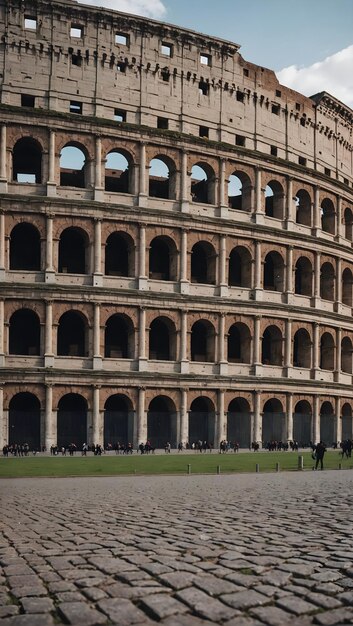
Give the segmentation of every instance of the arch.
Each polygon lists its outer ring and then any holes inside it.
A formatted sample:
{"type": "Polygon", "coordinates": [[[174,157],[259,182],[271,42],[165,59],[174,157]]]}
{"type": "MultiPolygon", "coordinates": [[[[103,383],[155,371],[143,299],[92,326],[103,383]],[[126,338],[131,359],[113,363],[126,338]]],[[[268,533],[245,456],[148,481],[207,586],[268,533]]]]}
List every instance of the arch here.
{"type": "Polygon", "coordinates": [[[279,253],[275,251],[270,251],[266,256],[264,261],[263,280],[263,285],[265,290],[269,290],[282,292],[284,288],[284,262],[282,257],[279,253]]]}
{"type": "Polygon", "coordinates": [[[215,284],[216,276],[216,253],[214,247],[208,242],[204,241],[200,241],[195,243],[191,251],[191,282],[196,283],[211,284],[215,284]]]}
{"type": "Polygon", "coordinates": [[[320,416],[320,441],[322,441],[327,445],[331,446],[335,441],[335,417],[333,408],[331,402],[326,401],[321,405],[320,416]]]}
{"type": "Polygon", "coordinates": [[[334,339],[330,332],[326,332],[322,334],[320,342],[320,368],[324,370],[328,370],[332,371],[334,368],[334,354],[335,348],[334,339]]]}
{"type": "Polygon", "coordinates": [[[213,324],[207,320],[199,320],[192,325],[191,332],[191,361],[208,362],[215,362],[215,330],[213,324]]]}
{"type": "Polygon", "coordinates": [[[164,155],[157,155],[150,161],[149,168],[149,196],[152,197],[167,199],[175,199],[175,180],[176,170],[174,162],[169,158],[164,155]]]}
{"type": "Polygon", "coordinates": [[[321,266],[320,279],[320,295],[322,299],[330,301],[334,301],[335,283],[335,272],[333,267],[331,263],[326,262],[321,266]]]}
{"type": "Polygon", "coordinates": [[[335,208],[332,201],[328,198],[325,198],[321,203],[321,225],[322,231],[329,233],[334,235],[336,231],[336,219],[335,208]]]}
{"type": "Polygon", "coordinates": [[[266,402],[263,409],[262,424],[262,440],[264,447],[270,442],[278,442],[283,441],[284,437],[283,435],[285,426],[285,415],[283,411],[282,403],[277,398],[272,398],[266,402]]]}
{"type": "Polygon", "coordinates": [[[63,447],[67,448],[71,444],[75,444],[78,449],[82,449],[83,444],[87,442],[87,402],[80,394],[72,393],[68,393],[61,398],[58,404],[57,419],[57,444],[59,448],[63,447]]]}
{"type": "Polygon", "coordinates": [[[154,319],[150,324],[149,337],[149,359],[154,360],[162,360],[167,361],[176,359],[176,331],[175,324],[168,318],[163,316],[154,319]]]}
{"type": "Polygon", "coordinates": [[[149,257],[149,277],[156,280],[173,281],[177,279],[177,251],[175,243],[170,237],[164,236],[157,236],[150,242],[149,257]]]}
{"type": "Polygon", "coordinates": [[[24,308],[16,311],[12,314],[9,323],[9,354],[28,356],[40,355],[40,321],[38,316],[34,311],[24,308]]]}
{"type": "Polygon", "coordinates": [[[305,400],[300,400],[295,406],[293,417],[293,440],[297,442],[300,447],[308,447],[312,438],[312,410],[309,402],[305,400]]]}
{"type": "Polygon", "coordinates": [[[349,268],[345,268],[342,274],[342,303],[348,306],[352,307],[352,285],[353,281],[352,272],[349,268]]]}
{"type": "Polygon", "coordinates": [[[213,403],[209,398],[203,397],[197,397],[191,404],[189,414],[189,444],[196,444],[199,442],[205,442],[212,447],[213,447],[215,439],[215,408],[213,403]]]}
{"type": "Polygon", "coordinates": [[[312,203],[310,195],[305,189],[298,190],[295,198],[296,206],[296,223],[299,224],[310,227],[312,226],[312,203]]]}
{"type": "Polygon", "coordinates": [[[306,329],[300,329],[294,334],[293,351],[293,363],[294,367],[307,368],[311,368],[312,356],[312,343],[310,335],[306,329]]]}
{"type": "Polygon", "coordinates": [[[71,310],[64,313],[59,320],[57,335],[57,352],[58,356],[79,356],[81,357],[86,356],[87,336],[87,321],[81,313],[71,310]]]}
{"type": "Polygon", "coordinates": [[[251,334],[247,325],[238,321],[230,327],[228,333],[228,361],[231,363],[250,363],[251,357],[251,334]]]}
{"type": "Polygon", "coordinates": [[[300,257],[297,261],[295,267],[295,293],[299,295],[312,296],[313,270],[311,261],[306,257],[300,257]]]}
{"type": "Polygon", "coordinates": [[[104,353],[105,358],[124,359],[130,359],[134,358],[135,337],[134,326],[131,319],[127,315],[121,314],[115,314],[108,318],[105,328],[104,353]]]}
{"type": "MultiPolygon", "coordinates": [[[[131,444],[133,437],[133,423],[134,413],[132,409],[131,401],[124,394],[113,394],[106,400],[104,408],[104,448],[106,449],[109,444],[114,447],[118,443],[125,446],[130,442],[131,444]]],[[[101,442],[92,442],[96,444],[101,442]]]]}
{"type": "Polygon", "coordinates": [[[89,161],[87,157],[86,149],[81,145],[74,142],[69,142],[61,149],[60,156],[60,186],[66,186],[78,188],[85,188],[89,181],[85,179],[88,178],[88,165],[89,161]]]}
{"type": "Polygon", "coordinates": [[[251,255],[248,249],[242,246],[237,246],[230,251],[229,262],[228,283],[230,286],[234,286],[250,288],[251,286],[251,274],[252,262],[251,255]]]}
{"type": "Polygon", "coordinates": [[[206,163],[201,162],[193,165],[191,171],[191,194],[193,202],[205,204],[213,204],[215,201],[215,175],[213,169],[206,163]]]}
{"type": "Polygon", "coordinates": [[[347,336],[342,338],[341,345],[341,371],[352,375],[352,340],[347,336]]]}
{"type": "Polygon", "coordinates": [[[265,190],[265,215],[273,218],[282,220],[284,217],[284,193],[282,185],[276,180],[272,180],[267,183],[265,190]]]}
{"type": "Polygon", "coordinates": [[[105,275],[110,276],[120,276],[125,277],[134,276],[135,269],[134,256],[135,258],[134,243],[131,237],[127,233],[119,232],[113,232],[107,237],[105,248],[105,275]]]}
{"type": "Polygon", "coordinates": [[[228,206],[233,209],[245,211],[251,211],[251,197],[252,185],[249,176],[243,172],[236,171],[230,175],[228,185],[228,206]]]}
{"type": "Polygon", "coordinates": [[[245,398],[234,398],[229,404],[227,418],[227,439],[229,442],[238,443],[241,448],[251,448],[251,417],[249,404],[245,398]]]}
{"type": "Polygon", "coordinates": [[[69,227],[61,232],[59,243],[59,260],[58,269],[59,273],[82,274],[87,274],[87,264],[89,245],[89,241],[86,233],[81,228],[69,227]]]}
{"type": "Polygon", "coordinates": [[[344,403],[341,410],[342,424],[342,442],[348,439],[351,440],[353,439],[353,427],[352,408],[349,403],[344,403]]]}
{"type": "Polygon", "coordinates": [[[347,207],[344,212],[344,228],[345,238],[350,241],[352,242],[353,240],[353,230],[352,226],[353,222],[353,214],[351,209],[347,207]]]}
{"type": "Polygon", "coordinates": [[[36,140],[30,137],[23,137],[17,141],[13,149],[12,158],[13,156],[13,180],[19,182],[38,184],[42,183],[42,147],[36,140]]]}
{"type": "Polygon", "coordinates": [[[40,234],[37,228],[32,224],[25,222],[21,222],[12,229],[10,235],[10,270],[16,270],[39,271],[41,268],[41,245],[40,234]]]}
{"type": "Polygon", "coordinates": [[[40,403],[37,397],[31,393],[27,392],[20,392],[12,397],[9,404],[9,426],[8,441],[10,445],[17,444],[28,444],[30,450],[34,450],[38,451],[41,449],[40,444],[40,418],[41,408],[40,403]]]}
{"type": "Polygon", "coordinates": [[[271,325],[266,328],[263,334],[262,343],[262,364],[267,365],[272,365],[281,366],[283,357],[282,354],[282,334],[280,330],[277,326],[271,325]]]}
{"type": "Polygon", "coordinates": [[[175,405],[169,397],[163,396],[157,396],[150,402],[147,415],[147,438],[151,443],[152,447],[160,448],[164,448],[166,443],[170,443],[172,447],[176,447],[177,442],[176,413],[175,405]]]}
{"type": "Polygon", "coordinates": [[[113,149],[106,155],[105,170],[105,191],[116,193],[131,193],[131,181],[130,170],[131,156],[124,152],[117,149],[113,149]]]}

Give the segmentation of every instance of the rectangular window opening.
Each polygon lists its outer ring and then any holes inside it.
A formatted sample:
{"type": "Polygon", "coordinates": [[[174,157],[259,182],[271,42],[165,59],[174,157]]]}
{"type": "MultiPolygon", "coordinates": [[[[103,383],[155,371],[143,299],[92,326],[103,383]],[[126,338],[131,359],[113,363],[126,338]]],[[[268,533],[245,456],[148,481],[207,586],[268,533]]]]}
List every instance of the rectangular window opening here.
{"type": "Polygon", "coordinates": [[[209,91],[209,84],[205,81],[201,79],[199,82],[199,93],[203,95],[208,95],[209,91]]]}
{"type": "Polygon", "coordinates": [[[278,152],[278,150],[276,146],[271,146],[270,150],[270,154],[273,156],[277,156],[278,152]]]}
{"type": "Polygon", "coordinates": [[[83,36],[83,28],[81,25],[77,24],[71,24],[70,33],[70,37],[75,38],[82,38],[83,36]]]}
{"type": "Polygon", "coordinates": [[[295,105],[295,109],[298,111],[300,111],[301,107],[300,103],[296,103],[295,105]]]}
{"type": "Polygon", "coordinates": [[[117,70],[122,73],[126,73],[126,71],[127,63],[124,61],[122,61],[117,63],[117,70]]]}
{"type": "Polygon", "coordinates": [[[243,73],[244,77],[249,77],[249,70],[245,68],[244,70],[243,68],[243,73]]]}
{"type": "Polygon", "coordinates": [[[235,138],[235,145],[245,147],[245,137],[241,135],[236,135],[235,138]]]}
{"type": "Polygon", "coordinates": [[[280,111],[280,105],[278,104],[272,104],[271,111],[273,114],[278,115],[279,115],[280,111]]]}
{"type": "Polygon", "coordinates": [[[200,126],[199,129],[199,136],[205,138],[209,138],[209,128],[204,126],[200,126]]]}
{"type": "Polygon", "coordinates": [[[207,66],[211,66],[212,59],[211,55],[201,53],[200,56],[200,63],[207,66]]]}
{"type": "Polygon", "coordinates": [[[298,161],[300,165],[305,166],[306,166],[307,162],[307,159],[305,157],[299,156],[299,157],[298,161]]]}
{"type": "Polygon", "coordinates": [[[70,101],[70,113],[81,114],[82,114],[82,103],[77,101],[70,101]]]}
{"type": "Polygon", "coordinates": [[[115,36],[115,44],[127,46],[129,42],[129,36],[123,33],[116,33],[115,36]]]}
{"type": "Polygon", "coordinates": [[[170,78],[170,73],[168,69],[166,68],[161,71],[161,77],[164,82],[169,82],[170,78]]]}
{"type": "Polygon", "coordinates": [[[21,106],[24,107],[34,108],[35,106],[35,97],[31,95],[25,94],[21,94],[21,106]]]}
{"type": "Polygon", "coordinates": [[[28,16],[30,15],[26,16],[25,15],[24,22],[25,29],[32,30],[36,30],[37,28],[37,20],[35,16],[28,16]]]}
{"type": "Polygon", "coordinates": [[[325,168],[324,171],[325,175],[330,176],[331,176],[331,170],[329,168],[325,168]]]}
{"type": "Polygon", "coordinates": [[[17,173],[16,180],[17,178],[17,182],[22,183],[35,184],[36,182],[36,176],[35,174],[23,173],[17,173]]]}
{"type": "Polygon", "coordinates": [[[236,94],[236,100],[240,102],[244,102],[244,93],[240,91],[237,91],[236,94]]]}
{"type": "Polygon", "coordinates": [[[281,91],[280,90],[276,90],[275,93],[276,97],[281,97],[281,91]]]}
{"type": "Polygon", "coordinates": [[[306,121],[304,117],[300,119],[300,122],[301,126],[305,127],[306,123],[306,121]]]}
{"type": "Polygon", "coordinates": [[[161,47],[161,54],[166,55],[164,56],[172,57],[173,55],[173,48],[172,44],[167,44],[169,43],[162,42],[161,47]]]}
{"type": "Polygon", "coordinates": [[[114,112],[114,121],[120,122],[126,122],[126,111],[118,109],[115,109],[114,112]]]}
{"type": "Polygon", "coordinates": [[[76,54],[72,54],[71,57],[71,61],[72,65],[80,67],[82,63],[82,58],[80,55],[76,54]]]}
{"type": "Polygon", "coordinates": [[[162,129],[168,129],[169,125],[169,121],[168,118],[161,117],[157,117],[157,128],[162,129]]]}

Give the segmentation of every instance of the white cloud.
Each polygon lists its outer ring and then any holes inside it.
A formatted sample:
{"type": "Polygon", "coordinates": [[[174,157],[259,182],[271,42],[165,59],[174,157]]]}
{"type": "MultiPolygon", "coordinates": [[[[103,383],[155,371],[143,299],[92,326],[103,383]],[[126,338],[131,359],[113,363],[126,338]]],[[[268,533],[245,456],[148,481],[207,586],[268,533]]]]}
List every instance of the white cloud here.
{"type": "Polygon", "coordinates": [[[166,12],[166,8],[161,0],[77,0],[84,4],[100,7],[104,7],[110,9],[157,19],[162,19],[166,12]]]}
{"type": "Polygon", "coordinates": [[[297,91],[305,95],[310,96],[320,92],[325,91],[329,93],[353,109],[353,45],[350,46],[328,57],[322,61],[313,64],[307,67],[300,68],[294,65],[284,68],[276,73],[280,83],[297,91]]]}

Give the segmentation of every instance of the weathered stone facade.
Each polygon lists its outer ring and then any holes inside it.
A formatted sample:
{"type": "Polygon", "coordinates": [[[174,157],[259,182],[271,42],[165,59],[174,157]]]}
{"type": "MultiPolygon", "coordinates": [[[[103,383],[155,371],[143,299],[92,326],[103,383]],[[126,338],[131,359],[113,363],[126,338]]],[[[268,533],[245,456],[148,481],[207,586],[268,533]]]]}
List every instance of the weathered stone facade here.
{"type": "Polygon", "coordinates": [[[280,85],[273,72],[244,61],[236,44],[151,20],[77,4],[72,0],[52,1],[0,0],[1,41],[0,228],[0,281],[1,444],[27,439],[34,447],[75,442],[106,443],[150,440],[157,445],[206,439],[216,445],[224,438],[247,446],[254,441],[295,439],[304,444],[323,437],[328,444],[352,436],[352,352],[353,204],[352,111],[325,92],[309,98],[280,85]]]}

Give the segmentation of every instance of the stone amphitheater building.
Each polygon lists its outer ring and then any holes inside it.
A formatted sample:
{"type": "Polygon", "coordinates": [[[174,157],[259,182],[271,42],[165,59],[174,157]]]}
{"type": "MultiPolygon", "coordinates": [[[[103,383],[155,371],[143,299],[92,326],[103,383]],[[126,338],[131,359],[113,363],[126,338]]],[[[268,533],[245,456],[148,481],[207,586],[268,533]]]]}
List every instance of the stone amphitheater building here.
{"type": "Polygon", "coordinates": [[[237,44],[148,19],[79,4],[72,0],[0,0],[1,41],[0,168],[0,434],[1,444],[28,442],[31,447],[78,444],[151,441],[154,446],[206,440],[216,447],[223,438],[247,447],[254,441],[295,440],[303,444],[322,438],[329,444],[352,436],[352,361],[353,193],[352,110],[325,92],[308,98],[279,84],[274,72],[243,60],[237,44]]]}

